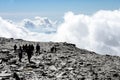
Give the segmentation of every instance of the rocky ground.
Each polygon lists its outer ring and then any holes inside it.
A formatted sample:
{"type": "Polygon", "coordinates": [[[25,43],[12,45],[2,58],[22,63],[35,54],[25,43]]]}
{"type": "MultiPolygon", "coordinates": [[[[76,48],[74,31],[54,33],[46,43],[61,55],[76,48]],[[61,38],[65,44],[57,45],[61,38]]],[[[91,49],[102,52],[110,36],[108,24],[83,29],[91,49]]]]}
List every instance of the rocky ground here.
{"type": "Polygon", "coordinates": [[[120,80],[120,57],[116,56],[104,55],[100,55],[93,52],[82,49],[77,48],[74,44],[66,43],[62,43],[44,42],[33,42],[25,41],[20,39],[16,39],[10,38],[11,39],[5,38],[0,38],[0,80],[15,80],[13,77],[13,73],[16,72],[21,79],[22,80],[120,80]],[[41,47],[41,54],[36,54],[34,51],[34,54],[31,59],[33,63],[28,63],[27,56],[25,52],[21,63],[18,60],[18,53],[16,52],[14,52],[13,47],[16,43],[18,47],[19,46],[25,44],[33,44],[35,47],[37,43],[39,43],[41,47]],[[55,53],[51,53],[50,50],[52,46],[56,46],[57,50],[55,53]]]}

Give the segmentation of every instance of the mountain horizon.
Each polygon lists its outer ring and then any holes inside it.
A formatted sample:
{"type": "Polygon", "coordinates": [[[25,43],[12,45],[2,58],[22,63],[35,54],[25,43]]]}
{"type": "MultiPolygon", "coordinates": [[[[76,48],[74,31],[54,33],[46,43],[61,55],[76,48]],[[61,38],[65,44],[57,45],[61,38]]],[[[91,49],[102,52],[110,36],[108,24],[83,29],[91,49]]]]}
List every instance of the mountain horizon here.
{"type": "Polygon", "coordinates": [[[75,44],[80,48],[82,48],[98,52],[98,53],[114,55],[119,55],[119,51],[120,47],[119,46],[120,42],[119,35],[119,26],[120,14],[119,16],[120,11],[119,9],[117,10],[102,10],[98,11],[92,15],[78,14],[73,13],[75,12],[69,12],[65,13],[62,21],[60,20],[52,20],[46,17],[42,17],[38,16],[33,18],[34,19],[27,18],[20,20],[22,21],[16,22],[15,22],[11,20],[5,19],[1,17],[0,20],[0,36],[2,37],[6,37],[10,38],[11,37],[15,38],[19,38],[27,40],[40,41],[45,41],[62,42],[69,42],[75,44]]]}

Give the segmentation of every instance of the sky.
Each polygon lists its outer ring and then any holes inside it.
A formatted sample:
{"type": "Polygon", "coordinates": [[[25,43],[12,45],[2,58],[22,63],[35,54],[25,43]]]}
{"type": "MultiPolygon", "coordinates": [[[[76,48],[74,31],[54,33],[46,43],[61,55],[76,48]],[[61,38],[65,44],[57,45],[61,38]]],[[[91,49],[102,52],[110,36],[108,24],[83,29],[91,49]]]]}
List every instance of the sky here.
{"type": "Polygon", "coordinates": [[[0,16],[2,16],[6,18],[7,17],[11,19],[12,19],[16,18],[14,19],[21,18],[19,19],[26,17],[43,16],[45,16],[56,19],[61,18],[64,14],[65,12],[72,11],[77,14],[80,13],[89,14],[89,15],[93,13],[102,9],[105,10],[110,10],[119,9],[120,7],[120,0],[0,0],[0,16]]]}
{"type": "Polygon", "coordinates": [[[88,50],[98,52],[96,53],[105,54],[116,55],[120,56],[120,34],[120,0],[0,0],[0,37],[15,38],[20,38],[25,40],[34,41],[38,41],[47,42],[51,41],[56,42],[66,42],[76,44],[77,47],[88,50]]]}

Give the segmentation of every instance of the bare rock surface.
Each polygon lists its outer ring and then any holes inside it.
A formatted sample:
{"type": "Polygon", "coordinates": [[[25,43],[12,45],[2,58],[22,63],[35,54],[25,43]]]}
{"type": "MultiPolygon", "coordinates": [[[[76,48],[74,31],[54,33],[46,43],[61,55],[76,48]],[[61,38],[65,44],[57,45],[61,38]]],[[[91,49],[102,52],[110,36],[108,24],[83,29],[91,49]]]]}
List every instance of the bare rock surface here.
{"type": "Polygon", "coordinates": [[[0,38],[0,80],[4,80],[2,79],[9,80],[15,80],[13,77],[13,73],[16,72],[20,78],[22,80],[120,80],[120,57],[116,56],[106,55],[101,55],[94,52],[89,51],[82,49],[77,48],[74,44],[66,43],[67,42],[61,43],[63,42],[58,43],[50,42],[38,42],[26,41],[21,39],[5,38],[0,38]],[[34,46],[38,45],[36,44],[39,43],[41,48],[41,54],[37,54],[36,55],[35,50],[31,60],[32,62],[33,63],[28,63],[27,56],[25,52],[22,59],[22,62],[19,62],[18,59],[18,53],[16,52],[14,52],[13,47],[15,44],[18,46],[25,44],[33,44],[34,46]],[[51,52],[50,50],[52,46],[56,46],[57,51],[55,52],[51,52]]]}

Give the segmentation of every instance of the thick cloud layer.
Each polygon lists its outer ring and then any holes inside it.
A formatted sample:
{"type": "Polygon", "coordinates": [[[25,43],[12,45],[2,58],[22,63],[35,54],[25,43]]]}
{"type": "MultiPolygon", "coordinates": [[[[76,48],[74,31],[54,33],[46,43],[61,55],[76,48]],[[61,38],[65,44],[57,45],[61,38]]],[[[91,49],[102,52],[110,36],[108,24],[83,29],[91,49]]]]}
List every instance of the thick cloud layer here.
{"type": "Polygon", "coordinates": [[[120,10],[108,11],[102,10],[90,16],[82,14],[75,15],[74,13],[70,12],[66,13],[64,17],[64,23],[59,26],[57,33],[57,37],[58,41],[68,41],[77,44],[78,47],[84,48],[102,53],[119,55],[120,43],[120,14],[120,10]]]}
{"type": "Polygon", "coordinates": [[[18,27],[20,26],[16,25],[13,23],[9,21],[5,20],[0,17],[0,37],[10,37],[19,38],[23,38],[30,32],[28,30],[23,27],[18,27]]]}
{"type": "MultiPolygon", "coordinates": [[[[52,34],[45,34],[47,33],[45,32],[36,32],[38,31],[34,32],[36,31],[31,31],[31,29],[34,29],[32,30],[36,29],[36,26],[32,26],[32,25],[30,26],[33,28],[29,28],[23,25],[26,24],[28,23],[30,25],[27,20],[27,22],[25,23],[24,21],[23,23],[24,19],[22,22],[18,23],[15,23],[11,21],[3,19],[4,18],[0,18],[0,37],[5,37],[10,38],[14,37],[12,38],[21,38],[26,40],[41,41],[48,41],[51,39],[48,39],[53,37],[52,34]]],[[[32,24],[33,24],[34,23],[30,23],[32,24]]],[[[41,29],[40,27],[39,29],[41,29]]],[[[50,32],[52,33],[52,31],[50,32]]],[[[43,29],[44,31],[44,28],[43,29]]]]}
{"type": "Polygon", "coordinates": [[[20,24],[10,22],[1,18],[0,19],[0,36],[8,37],[21,38],[28,40],[43,41],[60,41],[64,42],[64,41],[73,43],[77,45],[78,47],[87,49],[98,52],[98,53],[105,54],[120,55],[119,51],[120,49],[120,10],[109,11],[107,10],[100,10],[92,15],[76,14],[75,14],[72,12],[68,12],[64,15],[64,19],[63,23],[59,24],[59,26],[57,26],[55,22],[52,21],[47,18],[43,18],[37,17],[33,20],[28,19],[24,19],[20,24]]]}

